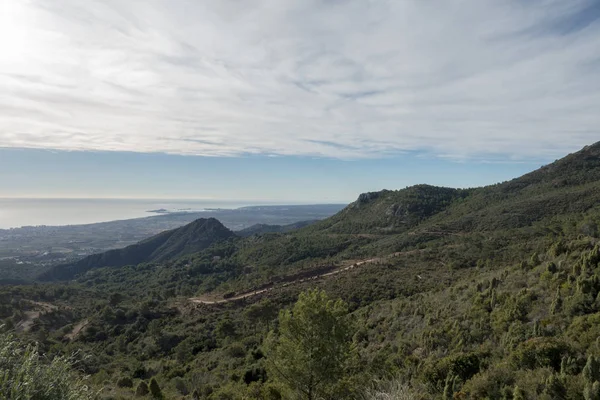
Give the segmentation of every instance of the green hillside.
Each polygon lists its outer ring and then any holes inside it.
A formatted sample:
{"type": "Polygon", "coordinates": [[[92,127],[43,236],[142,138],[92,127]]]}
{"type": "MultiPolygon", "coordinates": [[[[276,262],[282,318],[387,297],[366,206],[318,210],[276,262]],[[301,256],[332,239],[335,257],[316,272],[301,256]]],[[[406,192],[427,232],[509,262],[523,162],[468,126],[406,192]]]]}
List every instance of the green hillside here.
{"type": "Polygon", "coordinates": [[[422,222],[428,218],[443,211],[455,203],[468,197],[471,191],[458,189],[436,187],[427,185],[417,185],[405,189],[396,191],[386,190],[361,194],[356,201],[334,216],[318,223],[311,228],[315,231],[327,231],[333,233],[358,233],[395,234],[404,232],[422,222]]]}
{"type": "Polygon", "coordinates": [[[581,399],[600,399],[600,144],[595,144],[520,178],[482,188],[452,189],[420,185],[400,190],[365,194],[330,219],[287,232],[257,232],[245,238],[236,237],[214,220],[200,220],[179,230],[165,233],[121,251],[114,261],[108,253],[88,259],[77,269],[55,270],[55,277],[75,280],[67,283],[0,287],[0,325],[18,331],[24,340],[36,340],[51,354],[88,354],[78,366],[105,399],[134,398],[137,388],[154,380],[165,399],[288,399],[308,398],[274,368],[283,359],[286,368],[311,365],[308,371],[296,368],[296,376],[322,378],[318,396],[328,399],[581,399]],[[290,328],[312,337],[318,353],[340,355],[339,363],[321,363],[290,341],[290,328]],[[314,288],[323,289],[333,302],[319,301],[321,295],[307,294],[291,314],[278,312],[291,309],[301,293],[314,288]],[[288,349],[295,357],[286,360],[280,349],[288,349]],[[315,339],[314,328],[326,333],[315,339]],[[318,313],[328,325],[319,325],[318,313]]]}
{"type": "Polygon", "coordinates": [[[185,255],[202,251],[214,243],[236,237],[235,234],[214,218],[205,219],[201,218],[182,227],[164,232],[133,245],[127,247],[89,256],[72,264],[57,266],[42,274],[39,279],[43,281],[50,280],[68,280],[93,268],[110,267],[121,267],[127,265],[135,265],[148,262],[162,262],[178,258],[185,255]]]}
{"type": "Polygon", "coordinates": [[[254,235],[260,235],[268,233],[280,233],[289,232],[308,226],[317,222],[317,220],[310,220],[308,221],[301,221],[285,225],[256,224],[244,229],[234,232],[239,236],[244,237],[248,237],[254,235]]]}

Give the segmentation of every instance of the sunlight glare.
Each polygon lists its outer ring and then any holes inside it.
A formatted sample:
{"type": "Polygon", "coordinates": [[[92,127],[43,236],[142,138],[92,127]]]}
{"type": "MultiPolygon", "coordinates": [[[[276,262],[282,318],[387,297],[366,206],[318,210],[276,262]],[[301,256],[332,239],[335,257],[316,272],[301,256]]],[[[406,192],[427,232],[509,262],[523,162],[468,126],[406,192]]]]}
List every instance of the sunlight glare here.
{"type": "Polygon", "coordinates": [[[0,0],[0,63],[5,64],[14,65],[22,62],[26,51],[31,50],[28,42],[29,30],[33,27],[29,26],[31,22],[27,15],[26,2],[22,2],[15,0],[0,0]]]}

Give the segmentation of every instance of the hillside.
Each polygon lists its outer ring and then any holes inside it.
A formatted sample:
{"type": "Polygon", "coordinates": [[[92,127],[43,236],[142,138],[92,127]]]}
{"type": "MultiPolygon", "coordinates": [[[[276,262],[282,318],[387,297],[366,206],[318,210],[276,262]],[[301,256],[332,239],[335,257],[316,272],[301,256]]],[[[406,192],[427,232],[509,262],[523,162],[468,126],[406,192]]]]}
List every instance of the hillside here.
{"type": "Polygon", "coordinates": [[[162,239],[145,249],[146,261],[117,268],[93,268],[69,284],[8,287],[0,289],[0,321],[10,328],[28,323],[31,329],[23,333],[40,341],[42,346],[67,353],[77,349],[94,355],[81,366],[107,398],[134,398],[137,386],[155,378],[167,398],[206,399],[288,399],[269,369],[269,339],[279,330],[278,311],[290,307],[305,289],[319,288],[347,303],[353,325],[352,336],[353,359],[330,398],[355,400],[376,381],[393,379],[391,383],[373,389],[381,392],[379,398],[504,400],[593,399],[600,391],[600,348],[598,343],[600,311],[600,144],[596,144],[514,180],[476,189],[452,189],[420,185],[396,191],[384,191],[364,195],[331,218],[288,232],[265,232],[238,239],[213,221],[198,232],[222,232],[223,239],[204,246],[189,245],[192,228],[162,239]],[[40,304],[57,306],[44,313],[40,304]],[[406,397],[390,395],[394,388],[406,397]]]}
{"type": "Polygon", "coordinates": [[[454,232],[478,230],[491,230],[523,227],[545,218],[560,214],[583,212],[596,205],[600,200],[600,141],[519,178],[493,185],[471,189],[456,189],[423,185],[418,185],[395,191],[385,190],[361,194],[357,200],[335,215],[308,228],[313,232],[326,232],[346,234],[363,233],[394,235],[406,232],[420,225],[454,232]]]}
{"type": "Polygon", "coordinates": [[[285,225],[256,224],[244,229],[234,232],[239,236],[244,237],[248,237],[254,235],[258,235],[268,233],[281,233],[290,232],[313,224],[317,222],[317,220],[310,220],[308,221],[301,221],[285,225]]]}
{"type": "Polygon", "coordinates": [[[332,217],[315,224],[312,229],[322,231],[326,230],[333,233],[369,233],[396,234],[404,232],[432,216],[443,211],[457,201],[464,199],[470,195],[470,190],[437,187],[428,185],[418,185],[400,190],[383,190],[379,192],[362,193],[357,200],[332,217]]]}
{"type": "MultiPolygon", "coordinates": [[[[490,246],[489,239],[510,246],[515,244],[514,238],[519,237],[523,239],[540,234],[557,218],[572,219],[576,226],[584,223],[582,215],[596,209],[600,203],[600,144],[597,143],[533,172],[509,181],[480,188],[458,189],[419,185],[395,191],[388,190],[361,194],[357,200],[333,216],[293,232],[271,234],[258,238],[247,238],[237,251],[235,260],[241,265],[253,265],[254,269],[245,275],[245,281],[257,283],[261,280],[321,266],[326,263],[342,263],[346,260],[366,258],[410,250],[420,246],[429,246],[441,241],[459,244],[476,243],[480,246],[490,246]],[[482,235],[486,235],[488,242],[482,242],[482,235]]],[[[473,249],[454,256],[452,261],[472,265],[477,261],[476,250],[473,249]]]]}
{"type": "Polygon", "coordinates": [[[86,257],[72,264],[61,265],[54,267],[39,277],[40,281],[57,280],[67,280],[95,268],[108,267],[121,267],[127,265],[135,265],[150,262],[162,262],[204,250],[215,243],[235,237],[235,234],[214,218],[205,219],[201,218],[180,228],[166,231],[133,245],[128,246],[122,249],[116,249],[86,257]]]}

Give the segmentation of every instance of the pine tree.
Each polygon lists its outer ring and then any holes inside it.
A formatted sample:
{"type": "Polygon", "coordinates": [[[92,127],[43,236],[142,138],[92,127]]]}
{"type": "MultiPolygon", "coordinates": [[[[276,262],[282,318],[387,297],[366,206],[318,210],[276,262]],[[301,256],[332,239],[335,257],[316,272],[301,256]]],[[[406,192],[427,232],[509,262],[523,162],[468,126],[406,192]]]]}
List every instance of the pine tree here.
{"type": "Polygon", "coordinates": [[[451,373],[449,373],[446,378],[443,395],[443,400],[452,400],[454,392],[453,388],[454,384],[454,378],[451,373]]]}
{"type": "Polygon", "coordinates": [[[554,315],[561,311],[562,307],[562,299],[560,293],[560,289],[557,289],[556,293],[553,300],[551,304],[551,310],[550,308],[551,314],[553,314],[554,315]]]}
{"type": "Polygon", "coordinates": [[[583,395],[585,400],[600,400],[600,384],[597,380],[593,384],[589,383],[585,383],[583,395]]]}
{"type": "Polygon", "coordinates": [[[346,304],[340,300],[334,301],[329,299],[324,291],[310,290],[300,294],[299,299],[292,309],[282,311],[279,316],[279,336],[271,332],[267,341],[267,355],[269,376],[287,388],[299,398],[313,400],[324,396],[327,392],[344,374],[346,363],[352,352],[351,342],[352,334],[346,304]]]}
{"type": "Polygon", "coordinates": [[[586,364],[583,369],[582,374],[586,383],[592,384],[592,383],[600,378],[599,373],[599,367],[598,362],[593,355],[589,355],[586,364]]]}
{"type": "Polygon", "coordinates": [[[540,330],[539,321],[535,319],[532,330],[532,335],[533,337],[537,337],[540,336],[540,330]]]}
{"type": "Polygon", "coordinates": [[[145,381],[141,381],[138,385],[136,389],[135,395],[139,397],[145,396],[149,393],[149,389],[147,384],[145,381]]]}
{"type": "Polygon", "coordinates": [[[599,363],[593,355],[589,355],[585,366],[582,371],[582,375],[584,379],[584,396],[585,400],[600,400],[600,384],[598,381],[600,373],[599,363]]]}
{"type": "Polygon", "coordinates": [[[555,376],[557,375],[551,374],[547,379],[545,383],[544,393],[550,396],[551,398],[556,399],[564,398],[565,392],[565,388],[562,382],[555,376]]]}
{"type": "Polygon", "coordinates": [[[150,382],[149,389],[151,396],[156,399],[162,399],[163,395],[159,385],[156,379],[152,378],[150,382]]]}

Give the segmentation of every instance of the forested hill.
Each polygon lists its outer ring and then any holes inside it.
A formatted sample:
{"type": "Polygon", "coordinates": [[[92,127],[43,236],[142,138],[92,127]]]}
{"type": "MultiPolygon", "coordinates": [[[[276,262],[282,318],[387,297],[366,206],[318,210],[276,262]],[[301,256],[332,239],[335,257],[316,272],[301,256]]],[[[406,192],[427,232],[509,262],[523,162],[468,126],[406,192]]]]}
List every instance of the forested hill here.
{"type": "Polygon", "coordinates": [[[362,193],[357,200],[335,215],[314,225],[312,229],[321,231],[325,230],[337,233],[373,233],[396,234],[404,232],[430,217],[443,211],[454,203],[468,197],[472,191],[468,190],[439,187],[427,185],[417,185],[401,190],[384,190],[377,192],[362,193]]]}
{"type": "Polygon", "coordinates": [[[121,267],[127,265],[134,265],[146,262],[160,262],[181,257],[185,255],[200,252],[215,243],[232,238],[237,236],[231,231],[214,218],[202,218],[180,228],[163,232],[133,245],[120,249],[111,250],[103,253],[92,255],[72,264],[59,265],[42,274],[39,279],[43,281],[56,280],[68,280],[93,268],[110,267],[121,267]]]}
{"type": "Polygon", "coordinates": [[[511,181],[474,189],[454,189],[420,185],[400,190],[368,193],[331,218],[291,231],[259,226],[247,237],[233,234],[215,220],[200,220],[181,229],[164,233],[126,249],[89,258],[82,264],[56,268],[47,278],[68,279],[82,272],[74,282],[0,287],[0,324],[40,343],[40,347],[68,355],[76,349],[91,355],[78,366],[105,398],[141,399],[152,385],[156,398],[252,400],[302,398],[296,384],[306,374],[316,374],[314,381],[323,382],[318,398],[349,400],[405,399],[424,400],[501,400],[600,399],[600,144],[596,144],[511,181]],[[312,349],[342,349],[323,360],[322,353],[312,349]],[[280,366],[296,368],[293,374],[282,374],[280,366]],[[125,265],[119,268],[96,268],[98,265],[125,265]],[[327,297],[311,290],[316,288],[326,291],[327,297]]]}
{"type": "Polygon", "coordinates": [[[306,221],[301,221],[290,224],[284,225],[257,224],[256,224],[249,227],[235,232],[239,236],[244,237],[248,237],[254,235],[258,235],[268,233],[282,233],[289,232],[308,226],[317,222],[317,220],[310,220],[306,221]]]}
{"type": "MultiPolygon", "coordinates": [[[[521,228],[554,216],[586,212],[600,202],[600,146],[599,142],[521,177],[502,183],[479,188],[463,189],[418,185],[395,191],[385,190],[361,194],[357,200],[330,218],[310,224],[300,223],[287,226],[254,226],[236,235],[242,237],[272,234],[260,240],[246,238],[237,262],[276,267],[301,260],[317,259],[324,256],[344,255],[345,249],[353,249],[353,254],[360,254],[364,244],[370,242],[371,248],[401,250],[402,243],[423,242],[422,235],[431,233],[458,234],[521,228]],[[395,237],[392,248],[384,237],[395,237]]],[[[41,280],[67,280],[92,268],[117,267],[142,263],[171,261],[204,250],[214,243],[236,236],[215,218],[198,220],[181,228],[165,232],[126,248],[89,256],[73,264],[57,266],[41,276],[41,280]]]]}
{"type": "Polygon", "coordinates": [[[470,189],[457,189],[424,185],[417,185],[400,190],[386,190],[361,194],[357,200],[335,215],[305,229],[315,232],[325,232],[347,234],[352,233],[390,235],[405,233],[420,225],[425,229],[459,232],[515,228],[526,226],[547,217],[568,213],[583,212],[600,202],[600,141],[519,178],[493,185],[470,189]]]}

